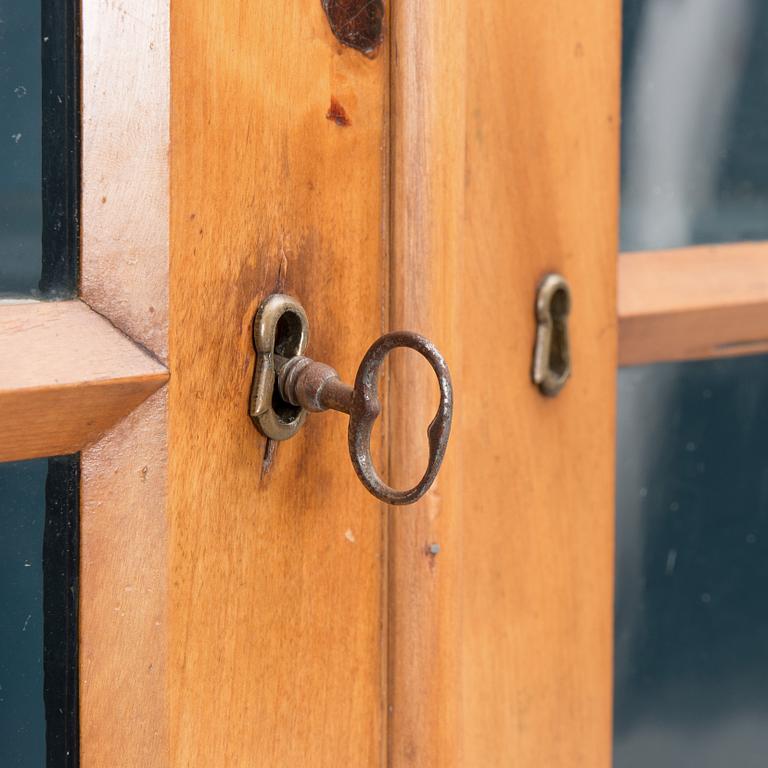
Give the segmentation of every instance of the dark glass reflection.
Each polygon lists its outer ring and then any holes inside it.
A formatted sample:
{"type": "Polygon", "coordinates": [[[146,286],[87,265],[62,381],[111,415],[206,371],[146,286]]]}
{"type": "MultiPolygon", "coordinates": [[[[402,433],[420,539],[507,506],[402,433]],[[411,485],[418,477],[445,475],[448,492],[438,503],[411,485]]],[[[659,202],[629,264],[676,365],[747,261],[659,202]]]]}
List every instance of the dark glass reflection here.
{"type": "Polygon", "coordinates": [[[4,768],[74,768],[77,764],[76,571],[77,529],[78,463],[77,456],[0,464],[0,765],[4,768]]]}
{"type": "Polygon", "coordinates": [[[619,376],[619,431],[618,458],[614,768],[756,768],[768,765],[768,457],[768,357],[649,366],[622,370],[619,376]]]}
{"type": "Polygon", "coordinates": [[[30,295],[42,298],[62,298],[72,296],[76,292],[79,204],[79,50],[77,0],[0,0],[0,295],[30,295]]]}
{"type": "Polygon", "coordinates": [[[677,247],[695,244],[768,239],[768,16],[768,3],[757,0],[624,0],[622,194],[621,246],[623,251],[677,247]]]}
{"type": "Polygon", "coordinates": [[[42,107],[41,5],[35,1],[0,0],[0,291],[7,293],[31,293],[40,279],[42,259],[42,107]]]}

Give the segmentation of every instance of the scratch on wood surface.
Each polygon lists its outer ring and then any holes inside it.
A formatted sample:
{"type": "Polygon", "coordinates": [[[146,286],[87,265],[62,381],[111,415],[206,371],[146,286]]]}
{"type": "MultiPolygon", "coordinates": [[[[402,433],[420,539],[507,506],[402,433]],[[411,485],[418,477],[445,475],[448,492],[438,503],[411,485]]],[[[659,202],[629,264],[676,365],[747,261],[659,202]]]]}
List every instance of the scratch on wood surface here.
{"type": "Polygon", "coordinates": [[[280,260],[278,266],[277,275],[273,293],[281,293],[283,292],[286,280],[288,263],[285,253],[281,253],[280,260]]]}

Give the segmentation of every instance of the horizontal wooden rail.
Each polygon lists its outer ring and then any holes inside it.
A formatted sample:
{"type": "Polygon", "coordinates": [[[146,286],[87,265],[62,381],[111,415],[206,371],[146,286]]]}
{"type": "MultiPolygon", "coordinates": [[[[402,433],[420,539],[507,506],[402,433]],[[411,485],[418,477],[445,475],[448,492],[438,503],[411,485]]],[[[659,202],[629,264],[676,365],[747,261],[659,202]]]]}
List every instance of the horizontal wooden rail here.
{"type": "MultiPolygon", "coordinates": [[[[0,303],[0,462],[76,452],[95,440],[167,381],[167,370],[99,315],[80,301],[0,303]]],[[[768,243],[709,246],[622,254],[619,259],[619,363],[623,366],[658,362],[768,353],[768,243]]]]}
{"type": "Polygon", "coordinates": [[[126,415],[166,381],[169,376],[165,368],[102,317],[80,301],[0,303],[0,462],[77,452],[126,415]]]}
{"type": "Polygon", "coordinates": [[[666,361],[701,359],[763,353],[768,352],[768,242],[683,248],[671,250],[625,253],[619,256],[618,285],[619,338],[619,364],[624,366],[666,361]]]}

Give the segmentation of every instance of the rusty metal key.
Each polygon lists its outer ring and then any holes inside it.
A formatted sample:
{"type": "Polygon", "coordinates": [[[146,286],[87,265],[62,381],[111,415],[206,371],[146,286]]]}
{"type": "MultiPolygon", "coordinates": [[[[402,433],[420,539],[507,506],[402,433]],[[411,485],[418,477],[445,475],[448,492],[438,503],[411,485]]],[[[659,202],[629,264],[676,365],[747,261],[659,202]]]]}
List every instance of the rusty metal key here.
{"type": "Polygon", "coordinates": [[[304,310],[294,298],[274,293],[259,308],[254,325],[254,344],[259,355],[251,398],[251,418],[265,436],[280,441],[292,437],[300,427],[306,413],[335,410],[349,415],[348,446],[353,467],[364,486],[377,498],[389,504],[400,505],[413,503],[423,496],[435,480],[445,453],[450,432],[453,406],[451,378],[445,360],[432,342],[417,333],[401,331],[385,334],[375,341],[365,354],[357,372],[354,387],[342,382],[336,369],[302,355],[308,343],[308,324],[304,310]],[[413,349],[426,358],[436,375],[440,390],[440,402],[435,416],[427,430],[429,457],[427,467],[419,483],[407,490],[398,490],[385,483],[378,474],[371,455],[371,432],[381,409],[378,393],[378,371],[389,353],[398,346],[413,349]]]}

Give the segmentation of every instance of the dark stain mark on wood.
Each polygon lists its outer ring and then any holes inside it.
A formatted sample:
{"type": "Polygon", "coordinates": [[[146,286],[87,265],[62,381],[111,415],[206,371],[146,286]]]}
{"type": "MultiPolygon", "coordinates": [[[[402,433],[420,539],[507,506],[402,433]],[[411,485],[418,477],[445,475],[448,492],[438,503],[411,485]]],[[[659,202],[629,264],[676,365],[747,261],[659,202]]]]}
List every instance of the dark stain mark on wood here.
{"type": "Polygon", "coordinates": [[[326,118],[339,126],[346,127],[350,125],[350,121],[344,108],[333,96],[331,98],[330,106],[326,114],[326,118]]]}
{"type": "Polygon", "coordinates": [[[374,57],[383,40],[383,29],[384,5],[383,0],[321,0],[332,31],[336,38],[344,45],[359,51],[370,58],[374,57]]]}

